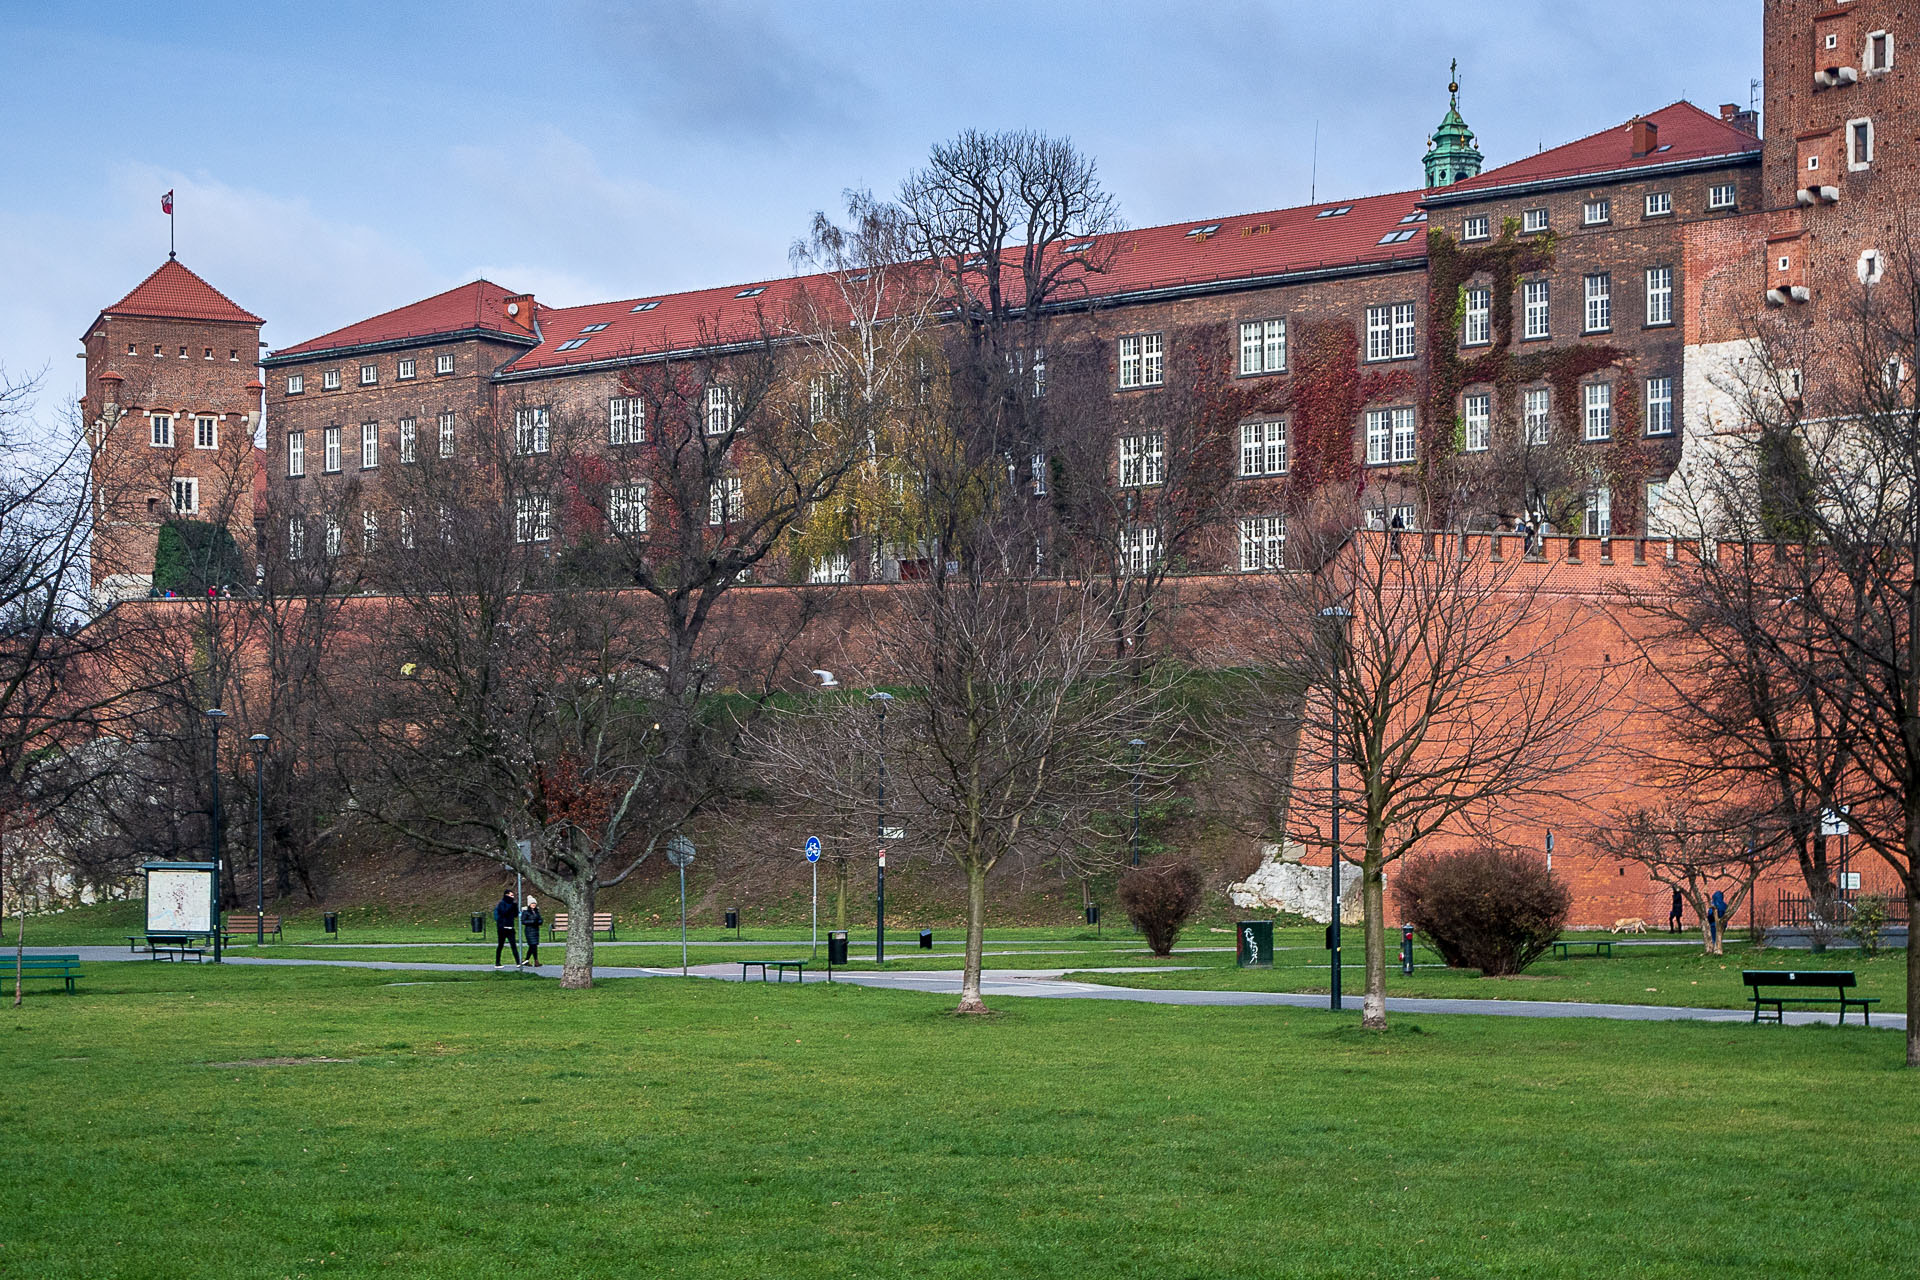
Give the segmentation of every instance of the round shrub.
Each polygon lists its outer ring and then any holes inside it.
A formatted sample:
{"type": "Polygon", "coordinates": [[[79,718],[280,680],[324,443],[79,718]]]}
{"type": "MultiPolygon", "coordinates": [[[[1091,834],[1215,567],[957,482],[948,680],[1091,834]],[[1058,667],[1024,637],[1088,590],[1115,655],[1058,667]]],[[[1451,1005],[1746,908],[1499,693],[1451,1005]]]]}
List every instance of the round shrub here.
{"type": "Polygon", "coordinates": [[[1571,894],[1536,855],[1487,848],[1408,859],[1393,878],[1394,896],[1404,922],[1411,923],[1452,967],[1477,968],[1486,976],[1517,975],[1549,949],[1564,927],[1571,911],[1571,894]]]}
{"type": "Polygon", "coordinates": [[[1118,881],[1117,895],[1130,920],[1146,939],[1153,954],[1160,956],[1170,955],[1181,929],[1199,904],[1202,896],[1202,878],[1192,863],[1182,860],[1129,870],[1118,881]]]}

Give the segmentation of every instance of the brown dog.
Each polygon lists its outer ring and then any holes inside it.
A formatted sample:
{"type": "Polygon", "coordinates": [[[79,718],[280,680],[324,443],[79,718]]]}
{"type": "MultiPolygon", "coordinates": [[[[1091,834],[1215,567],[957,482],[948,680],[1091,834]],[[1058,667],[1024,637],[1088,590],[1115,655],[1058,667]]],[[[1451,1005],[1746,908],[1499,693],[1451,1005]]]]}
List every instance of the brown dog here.
{"type": "Polygon", "coordinates": [[[1636,917],[1616,919],[1609,932],[1616,933],[1632,933],[1643,934],[1648,932],[1648,926],[1644,919],[1636,917]]]}

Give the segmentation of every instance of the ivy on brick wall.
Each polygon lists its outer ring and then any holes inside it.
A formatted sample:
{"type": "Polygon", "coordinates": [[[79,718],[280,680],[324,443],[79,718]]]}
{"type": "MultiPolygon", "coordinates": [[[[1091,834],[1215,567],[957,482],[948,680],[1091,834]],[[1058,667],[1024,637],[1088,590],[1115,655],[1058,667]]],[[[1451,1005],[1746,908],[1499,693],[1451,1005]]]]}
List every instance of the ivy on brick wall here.
{"type": "Polygon", "coordinates": [[[1359,359],[1360,346],[1357,331],[1351,320],[1333,319],[1304,322],[1297,342],[1290,400],[1293,448],[1291,469],[1295,484],[1306,493],[1330,484],[1349,483],[1359,492],[1359,473],[1355,458],[1355,430],[1364,406],[1412,393],[1417,385],[1410,368],[1361,371],[1359,359]]]}

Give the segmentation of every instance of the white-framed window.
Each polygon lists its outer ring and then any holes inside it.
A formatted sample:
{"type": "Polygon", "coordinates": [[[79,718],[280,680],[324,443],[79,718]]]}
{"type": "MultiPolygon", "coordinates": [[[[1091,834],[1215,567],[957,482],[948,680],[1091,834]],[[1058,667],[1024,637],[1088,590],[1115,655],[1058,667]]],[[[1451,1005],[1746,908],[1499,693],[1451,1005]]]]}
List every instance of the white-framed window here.
{"type": "Polygon", "coordinates": [[[1552,433],[1551,410],[1551,394],[1548,388],[1534,388],[1523,392],[1523,427],[1525,443],[1530,446],[1543,446],[1551,443],[1552,433]]]}
{"type": "Polygon", "coordinates": [[[1645,216],[1650,217],[1664,216],[1671,214],[1673,209],[1671,192],[1666,191],[1648,193],[1645,198],[1645,216]]]}
{"type": "Polygon", "coordinates": [[[363,526],[362,549],[366,554],[377,550],[379,537],[379,515],[374,509],[363,509],[363,526]]]}
{"type": "Polygon", "coordinates": [[[1549,224],[1548,210],[1544,207],[1524,210],[1522,218],[1522,230],[1526,233],[1535,233],[1547,231],[1549,224]]]}
{"type": "Polygon", "coordinates": [[[1862,60],[1862,69],[1870,75],[1888,71],[1893,67],[1894,47],[1892,34],[1885,30],[1876,30],[1867,35],[1862,60]]]}
{"type": "Polygon", "coordinates": [[[416,358],[400,358],[397,362],[397,378],[401,380],[410,380],[416,378],[416,358]]]}
{"type": "Polygon", "coordinates": [[[732,387],[716,384],[706,388],[703,398],[704,420],[704,430],[707,435],[725,435],[733,429],[735,421],[735,402],[732,387]]]}
{"type": "Polygon", "coordinates": [[[163,413],[150,413],[150,444],[154,447],[171,448],[174,444],[174,419],[172,415],[163,413]]]}
{"type": "Polygon", "coordinates": [[[709,525],[717,526],[739,519],[744,511],[744,494],[742,478],[735,476],[726,476],[711,482],[709,489],[709,525]]]}
{"type": "Polygon", "coordinates": [[[443,411],[438,416],[438,450],[440,458],[450,458],[454,456],[455,414],[451,411],[443,411]]]}
{"type": "Polygon", "coordinates": [[[1587,492],[1586,496],[1583,531],[1584,536],[1601,538],[1610,537],[1612,533],[1610,492],[1606,485],[1599,485],[1587,492]]]}
{"type": "Polygon", "coordinates": [[[214,416],[196,415],[194,419],[194,445],[196,449],[210,450],[218,448],[218,419],[214,416]]]}
{"type": "Polygon", "coordinates": [[[1550,337],[1550,282],[1545,279],[1523,282],[1523,339],[1545,339],[1550,337]]]}
{"type": "Polygon", "coordinates": [[[193,477],[173,477],[171,484],[171,500],[173,514],[190,514],[199,512],[198,479],[193,477]]]}
{"type": "Polygon", "coordinates": [[[399,511],[399,519],[400,541],[402,548],[410,551],[416,549],[415,524],[413,512],[410,508],[404,508],[399,511]]]}
{"type": "Polygon", "coordinates": [[[1242,428],[1242,454],[1240,474],[1245,477],[1286,475],[1289,467],[1289,448],[1288,425],[1285,419],[1272,419],[1243,423],[1242,428]]]}
{"type": "Polygon", "coordinates": [[[1030,366],[1032,375],[1032,394],[1036,399],[1045,398],[1047,391],[1047,376],[1046,351],[1043,346],[1032,350],[1030,366]]]}
{"type": "Polygon", "coordinates": [[[338,390],[341,386],[341,376],[338,369],[323,371],[323,390],[338,390]]]}
{"type": "Polygon", "coordinates": [[[338,473],[341,469],[341,429],[337,426],[329,426],[323,430],[323,470],[327,473],[338,473]]]}
{"type": "Polygon", "coordinates": [[[1590,333],[1610,331],[1611,327],[1611,273],[1588,273],[1584,278],[1585,297],[1584,332],[1590,333]]]}
{"type": "Polygon", "coordinates": [[[551,496],[544,494],[527,494],[517,496],[515,500],[515,541],[519,543],[532,543],[550,541],[552,534],[551,509],[551,496]]]}
{"type": "Polygon", "coordinates": [[[610,524],[617,533],[630,535],[647,533],[649,526],[649,509],[650,487],[646,480],[613,486],[609,491],[608,511],[610,524]]]}
{"type": "Polygon", "coordinates": [[[1365,525],[1369,530],[1412,529],[1416,527],[1415,507],[1410,504],[1367,508],[1364,513],[1365,525]]]}
{"type": "MultiPolygon", "coordinates": [[[[831,401],[829,382],[827,376],[815,374],[809,378],[808,393],[809,397],[808,410],[808,423],[815,424],[823,422],[828,418],[831,401]]],[[[1017,361],[1016,354],[1009,352],[1006,357],[1010,372],[1014,372],[1014,366],[1017,361]]]]}
{"type": "Polygon", "coordinates": [[[1491,300],[1491,290],[1485,286],[1465,289],[1462,338],[1463,345],[1470,346],[1489,345],[1491,341],[1490,324],[1491,300]]]}
{"type": "Polygon", "coordinates": [[[304,520],[296,515],[288,521],[286,544],[287,559],[298,560],[303,557],[306,530],[304,520]]]}
{"type": "Polygon", "coordinates": [[[1583,207],[1583,225],[1591,226],[1609,223],[1611,219],[1611,201],[1605,197],[1585,201],[1583,207]]]}
{"type": "Polygon", "coordinates": [[[1671,376],[1647,377],[1645,385],[1645,431],[1648,436],[1662,436],[1671,434],[1673,430],[1673,380],[1671,376]]]}
{"type": "Polygon", "coordinates": [[[378,467],[379,457],[379,424],[375,422],[362,423],[361,432],[361,469],[372,469],[378,467]]]}
{"type": "Polygon", "coordinates": [[[1143,574],[1156,565],[1160,557],[1159,530],[1154,526],[1130,525],[1121,531],[1120,553],[1123,571],[1129,574],[1143,574]]]}
{"type": "Polygon", "coordinates": [[[1467,217],[1463,220],[1461,237],[1464,242],[1490,239],[1490,221],[1487,215],[1476,215],[1467,217]]]}
{"type": "Polygon", "coordinates": [[[407,417],[398,420],[398,439],[399,459],[404,465],[417,462],[417,418],[407,417]]]}
{"type": "Polygon", "coordinates": [[[1158,433],[1120,437],[1118,458],[1119,484],[1123,487],[1141,487],[1162,484],[1164,479],[1164,437],[1158,433]]]}
{"type": "Polygon", "coordinates": [[[1737,201],[1737,188],[1734,182],[1710,185],[1707,204],[1708,210],[1721,210],[1735,208],[1737,201]]]}
{"type": "Polygon", "coordinates": [[[1670,325],[1673,321],[1673,272],[1671,266],[1657,266],[1646,269],[1646,323],[1651,326],[1670,325]]]}
{"type": "Polygon", "coordinates": [[[1416,442],[1415,413],[1413,407],[1398,407],[1389,409],[1369,410],[1366,415],[1367,465],[1392,465],[1412,462],[1415,458],[1416,442]]]}
{"type": "Polygon", "coordinates": [[[1035,496],[1044,496],[1048,493],[1049,461],[1046,452],[1033,452],[1030,458],[1031,493],[1035,496]]]}
{"type": "Polygon", "coordinates": [[[517,409],[515,415],[515,451],[522,456],[546,453],[550,451],[550,431],[548,406],[530,406],[517,409]]]}
{"type": "Polygon", "coordinates": [[[288,395],[303,394],[304,390],[304,376],[299,374],[289,374],[286,380],[286,389],[288,395]]]}
{"type": "Polygon", "coordinates": [[[851,568],[849,558],[845,550],[813,559],[809,566],[808,579],[811,584],[845,584],[851,582],[851,568]]]}
{"type": "Polygon", "coordinates": [[[1612,433],[1612,385],[1608,383],[1589,383],[1583,389],[1585,416],[1584,439],[1589,442],[1610,440],[1612,433]]]}
{"type": "Polygon", "coordinates": [[[1463,441],[1464,449],[1469,452],[1481,452],[1490,449],[1491,425],[1491,393],[1480,392],[1466,395],[1462,401],[1463,441]]]}
{"type": "Polygon", "coordinates": [[[1241,518],[1239,523],[1240,567],[1243,572],[1254,572],[1285,567],[1284,548],[1286,533],[1286,523],[1284,515],[1260,515],[1241,518]]]}
{"type": "Polygon", "coordinates": [[[1240,323],[1240,345],[1239,372],[1243,375],[1282,372],[1287,368],[1287,332],[1285,320],[1277,318],[1244,322],[1240,323]]]}
{"type": "Polygon", "coordinates": [[[1856,263],[1856,276],[1863,285],[1875,285],[1884,277],[1884,257],[1876,248],[1869,248],[1862,251],[1856,263]]]}
{"type": "Polygon", "coordinates": [[[608,402],[609,424],[609,443],[613,445],[643,444],[645,438],[644,424],[645,420],[643,400],[638,397],[611,397],[608,402]]]}
{"type": "Polygon", "coordinates": [[[1123,337],[1118,340],[1119,370],[1119,385],[1122,389],[1161,385],[1163,378],[1163,336],[1160,332],[1123,337]]]}
{"type": "Polygon", "coordinates": [[[455,369],[455,357],[451,354],[440,354],[435,356],[435,375],[448,375],[453,373],[455,369]]]}
{"type": "Polygon", "coordinates": [[[1645,486],[1645,505],[1643,509],[1643,522],[1646,534],[1651,537],[1664,535],[1667,528],[1664,509],[1667,481],[1648,481],[1645,486]]]}
{"type": "Polygon", "coordinates": [[[304,447],[304,431],[292,431],[287,434],[287,476],[296,478],[305,476],[304,447]]]}
{"type": "Polygon", "coordinates": [[[1369,308],[1366,313],[1367,328],[1366,359],[1371,362],[1411,358],[1417,353],[1417,338],[1415,324],[1415,306],[1411,301],[1369,308]]]}
{"type": "Polygon", "coordinates": [[[336,517],[329,515],[325,517],[324,534],[324,550],[327,557],[336,557],[341,553],[342,537],[341,527],[336,517]]]}
{"type": "Polygon", "coordinates": [[[359,366],[359,385],[365,386],[377,384],[377,367],[370,363],[364,363],[359,366]]]}
{"type": "Polygon", "coordinates": [[[1874,158],[1874,122],[1867,117],[1847,121],[1846,135],[1849,171],[1860,171],[1869,168],[1874,158]]]}

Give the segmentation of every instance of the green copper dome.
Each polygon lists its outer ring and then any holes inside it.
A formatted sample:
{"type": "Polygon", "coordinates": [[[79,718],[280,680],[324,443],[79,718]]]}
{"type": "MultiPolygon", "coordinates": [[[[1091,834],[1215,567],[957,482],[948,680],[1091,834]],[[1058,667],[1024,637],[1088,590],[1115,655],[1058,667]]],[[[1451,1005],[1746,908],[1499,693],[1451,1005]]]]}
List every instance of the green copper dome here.
{"type": "Polygon", "coordinates": [[[1450,102],[1448,111],[1430,139],[1425,159],[1426,185],[1429,189],[1447,186],[1479,174],[1483,155],[1474,145],[1474,135],[1458,111],[1458,97],[1457,60],[1452,65],[1454,79],[1449,83],[1450,102]]]}

